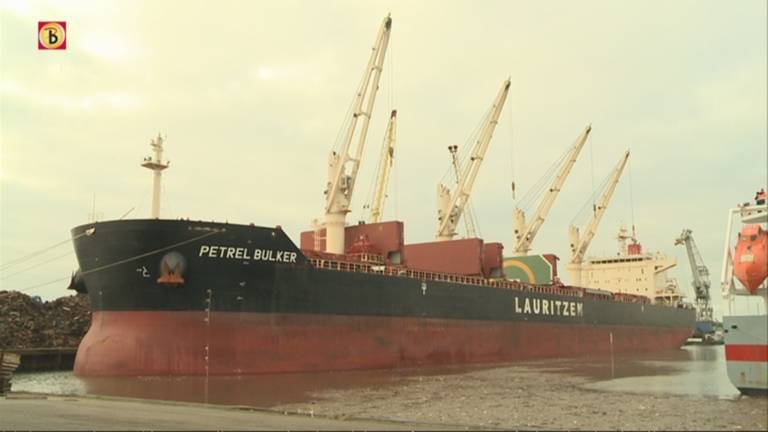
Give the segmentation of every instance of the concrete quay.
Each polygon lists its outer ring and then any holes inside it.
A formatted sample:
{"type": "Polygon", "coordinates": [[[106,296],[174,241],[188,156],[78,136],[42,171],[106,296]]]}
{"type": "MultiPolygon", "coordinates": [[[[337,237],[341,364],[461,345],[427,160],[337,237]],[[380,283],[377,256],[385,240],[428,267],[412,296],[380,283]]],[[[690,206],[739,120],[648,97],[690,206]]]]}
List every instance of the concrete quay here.
{"type": "Polygon", "coordinates": [[[0,400],[0,430],[305,430],[446,430],[471,429],[465,426],[402,422],[372,419],[319,417],[309,412],[289,412],[248,407],[211,405],[125,398],[80,396],[61,396],[27,393],[12,393],[0,400]]]}

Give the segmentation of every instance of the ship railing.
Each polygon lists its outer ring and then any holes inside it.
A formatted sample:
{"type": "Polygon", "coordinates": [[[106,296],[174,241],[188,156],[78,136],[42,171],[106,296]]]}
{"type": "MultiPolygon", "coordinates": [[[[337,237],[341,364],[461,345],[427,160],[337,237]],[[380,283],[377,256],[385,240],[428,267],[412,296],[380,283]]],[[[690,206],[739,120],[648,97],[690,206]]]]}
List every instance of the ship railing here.
{"type": "Polygon", "coordinates": [[[409,269],[396,266],[389,266],[373,263],[340,261],[315,258],[311,258],[311,263],[317,268],[340,271],[368,273],[410,278],[426,281],[448,282],[516,290],[564,296],[581,297],[587,297],[594,300],[612,301],[617,302],[650,304],[650,300],[641,296],[618,295],[597,295],[587,292],[582,288],[550,285],[534,285],[518,281],[513,281],[501,279],[488,279],[476,276],[470,276],[446,273],[440,273],[409,269]]]}
{"type": "Polygon", "coordinates": [[[339,271],[367,273],[401,277],[425,281],[448,282],[515,290],[565,296],[584,297],[583,291],[579,288],[549,285],[534,285],[518,281],[513,281],[502,279],[488,279],[477,276],[471,276],[447,273],[439,273],[378,264],[370,264],[362,262],[352,262],[332,260],[317,258],[309,258],[315,268],[339,271]]]}

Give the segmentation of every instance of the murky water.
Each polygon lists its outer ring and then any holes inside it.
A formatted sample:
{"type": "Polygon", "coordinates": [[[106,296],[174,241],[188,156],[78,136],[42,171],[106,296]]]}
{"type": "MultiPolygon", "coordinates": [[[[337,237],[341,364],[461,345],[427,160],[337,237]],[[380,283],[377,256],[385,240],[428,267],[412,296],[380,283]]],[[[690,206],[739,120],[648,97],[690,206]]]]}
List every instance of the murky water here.
{"type": "Polygon", "coordinates": [[[337,390],[394,385],[409,377],[445,374],[456,374],[478,369],[471,367],[438,367],[426,369],[403,369],[395,370],[281,374],[232,377],[185,377],[77,378],[70,372],[30,373],[13,375],[13,391],[79,395],[90,394],[233,405],[244,405],[265,407],[311,400],[312,395],[324,390],[337,390]]]}
{"type": "Polygon", "coordinates": [[[544,373],[564,374],[589,378],[583,388],[605,392],[681,395],[711,398],[732,399],[740,397],[738,390],[729,383],[726,371],[723,346],[686,346],[679,350],[650,355],[619,358],[563,359],[477,367],[440,367],[405,369],[390,371],[365,371],[301,374],[262,375],[243,377],[174,377],[104,378],[78,379],[70,372],[16,374],[13,379],[13,391],[21,391],[79,395],[89,393],[103,395],[235,405],[245,405],[266,407],[311,400],[321,391],[394,386],[415,377],[441,375],[457,376],[482,369],[523,367],[536,369],[544,373]]]}
{"type": "Polygon", "coordinates": [[[740,393],[731,383],[727,375],[724,347],[720,346],[687,346],[679,350],[640,360],[622,362],[619,371],[614,378],[602,380],[586,385],[588,389],[629,393],[686,395],[734,399],[739,397],[740,393]]]}

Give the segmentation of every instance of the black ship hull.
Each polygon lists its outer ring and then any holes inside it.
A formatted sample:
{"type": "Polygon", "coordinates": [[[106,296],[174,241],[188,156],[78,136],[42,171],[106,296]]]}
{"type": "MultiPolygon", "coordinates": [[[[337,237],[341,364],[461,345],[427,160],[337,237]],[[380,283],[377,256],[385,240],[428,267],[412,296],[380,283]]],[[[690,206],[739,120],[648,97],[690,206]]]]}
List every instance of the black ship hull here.
{"type": "Polygon", "coordinates": [[[94,313],[93,324],[78,350],[75,371],[79,376],[237,374],[378,368],[447,363],[484,363],[548,357],[571,357],[589,354],[649,351],[679,347],[691,333],[695,320],[695,310],[606,298],[576,288],[528,285],[415,271],[400,267],[307,258],[280,228],[173,220],[127,220],[83,225],[72,230],[78,260],[94,313]]]}

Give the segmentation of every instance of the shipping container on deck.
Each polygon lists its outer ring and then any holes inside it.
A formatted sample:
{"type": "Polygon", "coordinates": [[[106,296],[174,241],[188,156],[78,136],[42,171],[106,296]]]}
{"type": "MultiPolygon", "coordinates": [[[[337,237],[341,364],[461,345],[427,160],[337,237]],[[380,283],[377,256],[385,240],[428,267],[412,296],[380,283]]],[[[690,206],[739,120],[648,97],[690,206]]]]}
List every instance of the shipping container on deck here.
{"type": "Polygon", "coordinates": [[[403,249],[404,262],[407,268],[425,271],[458,274],[468,276],[481,276],[483,272],[483,240],[475,238],[430,242],[405,245],[403,249]]]}
{"type": "Polygon", "coordinates": [[[483,273],[485,277],[492,278],[501,278],[504,276],[503,269],[503,244],[496,242],[491,243],[485,243],[483,247],[483,273]]]}

